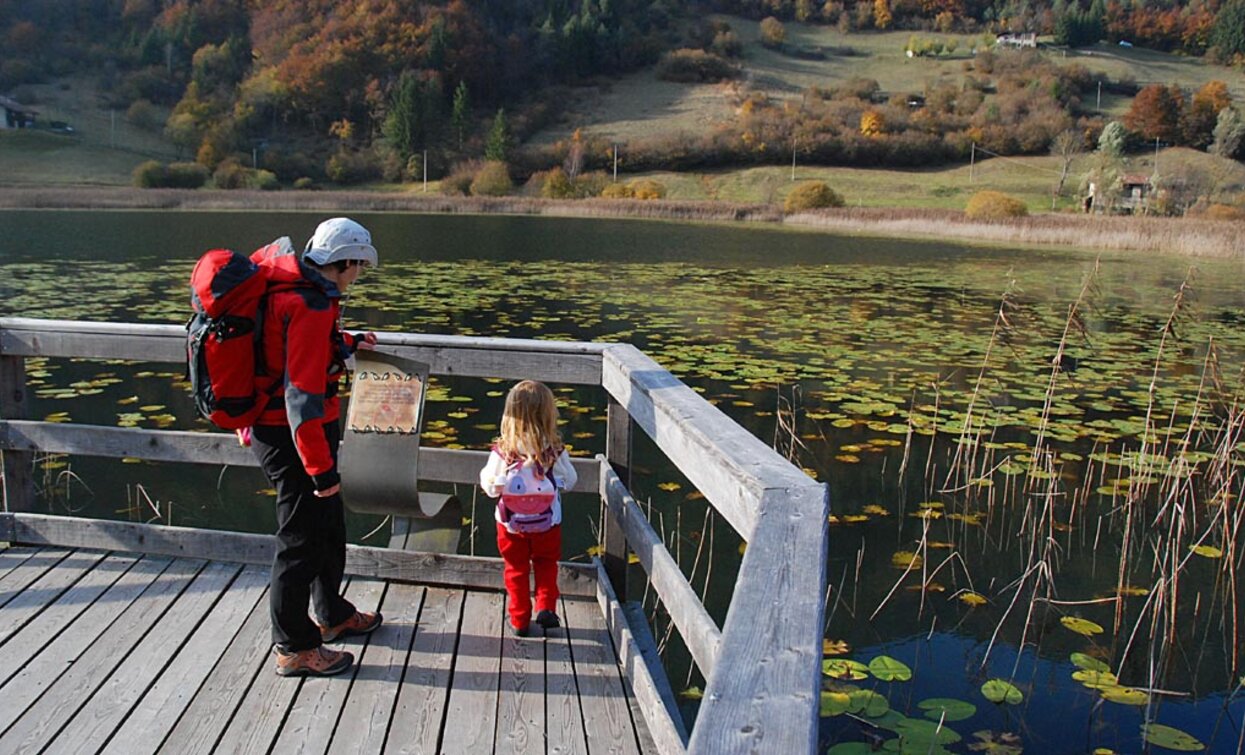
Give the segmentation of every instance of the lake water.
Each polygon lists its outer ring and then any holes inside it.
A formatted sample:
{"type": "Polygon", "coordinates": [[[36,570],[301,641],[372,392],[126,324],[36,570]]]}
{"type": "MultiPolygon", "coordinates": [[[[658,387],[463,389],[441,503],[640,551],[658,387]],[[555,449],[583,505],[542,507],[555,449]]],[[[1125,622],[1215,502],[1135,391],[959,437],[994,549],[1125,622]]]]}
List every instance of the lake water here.
{"type": "MultiPolygon", "coordinates": [[[[1214,752],[1236,752],[1245,715],[1239,579],[1242,361],[1245,356],[1245,266],[1231,263],[1151,259],[1095,257],[1083,253],[832,236],[818,233],[658,222],[360,214],[380,248],[382,265],[362,278],[346,308],[347,324],[376,330],[631,342],[830,487],[832,513],[827,651],[831,660],[895,658],[912,672],[910,681],[826,679],[824,743],[845,754],[885,739],[902,752],[939,752],[916,718],[934,723],[947,711],[939,746],[953,752],[1139,752],[1145,722],[1179,728],[1214,752]],[[997,705],[983,697],[982,684],[997,678],[1013,684],[1022,701],[997,705]],[[1084,670],[1097,660],[1119,675],[1118,685],[1084,670]]],[[[186,280],[197,254],[212,246],[248,250],[284,234],[301,244],[323,215],[300,213],[0,212],[0,314],[34,317],[181,324],[189,314],[186,280]]],[[[55,457],[40,464],[41,504],[51,511],[263,532],[273,526],[266,482],[257,471],[55,457]]],[[[52,360],[29,363],[33,417],[143,427],[200,428],[175,367],[52,360]]],[[[683,477],[640,437],[633,487],[719,622],[725,614],[742,544],[683,477]]],[[[438,381],[428,401],[426,444],[484,449],[495,432],[507,384],[484,380],[438,381]]],[[[604,450],[604,397],[598,389],[557,386],[567,440],[583,455],[604,450]]],[[[591,496],[568,500],[565,556],[586,560],[598,508],[591,496]]],[[[495,554],[489,510],[478,500],[473,509],[485,528],[465,527],[462,551],[495,554]]],[[[702,685],[674,638],[666,655],[675,690],[702,685]]],[[[349,530],[360,541],[382,520],[355,515],[349,530]]],[[[1149,736],[1160,745],[1170,732],[1152,726],[1149,736]]]]}

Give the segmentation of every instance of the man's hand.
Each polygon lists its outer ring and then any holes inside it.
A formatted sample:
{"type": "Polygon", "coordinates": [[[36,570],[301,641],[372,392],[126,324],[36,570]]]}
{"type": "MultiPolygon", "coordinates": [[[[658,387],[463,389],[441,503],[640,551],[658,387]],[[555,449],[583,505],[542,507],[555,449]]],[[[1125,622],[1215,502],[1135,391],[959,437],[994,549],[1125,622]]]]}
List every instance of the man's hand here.
{"type": "Polygon", "coordinates": [[[315,497],[322,498],[330,497],[340,492],[341,487],[340,483],[322,491],[318,490],[314,491],[315,497]]]}
{"type": "Polygon", "coordinates": [[[377,341],[377,335],[373,332],[370,331],[357,336],[356,347],[360,349],[373,349],[377,341]]]}

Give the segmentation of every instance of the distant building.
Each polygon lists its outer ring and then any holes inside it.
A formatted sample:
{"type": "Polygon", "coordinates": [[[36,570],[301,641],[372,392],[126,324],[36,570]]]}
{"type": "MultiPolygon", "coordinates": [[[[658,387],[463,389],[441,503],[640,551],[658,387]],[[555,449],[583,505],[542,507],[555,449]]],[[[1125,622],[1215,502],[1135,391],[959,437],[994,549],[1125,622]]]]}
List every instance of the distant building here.
{"type": "Polygon", "coordinates": [[[996,36],[996,46],[1004,46],[1020,48],[1036,48],[1037,44],[1037,33],[1029,32],[1027,33],[1005,33],[996,36]]]}
{"type": "Polygon", "coordinates": [[[0,118],[0,129],[26,128],[34,125],[37,111],[7,97],[0,96],[0,107],[3,111],[3,118],[0,118]]]}
{"type": "Polygon", "coordinates": [[[1153,185],[1151,181],[1151,176],[1144,174],[1125,174],[1121,180],[1121,195],[1118,205],[1136,214],[1144,212],[1147,208],[1149,197],[1153,189],[1153,185]]]}

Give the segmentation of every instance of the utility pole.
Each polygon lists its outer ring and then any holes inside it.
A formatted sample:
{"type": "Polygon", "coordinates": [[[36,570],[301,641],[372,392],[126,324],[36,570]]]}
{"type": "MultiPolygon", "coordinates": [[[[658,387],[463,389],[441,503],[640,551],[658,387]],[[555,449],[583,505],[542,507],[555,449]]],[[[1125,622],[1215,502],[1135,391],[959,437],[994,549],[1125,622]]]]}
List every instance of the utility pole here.
{"type": "Polygon", "coordinates": [[[1097,112],[1101,112],[1101,102],[1102,82],[1100,79],[1097,83],[1096,110],[1097,112]]]}
{"type": "Polygon", "coordinates": [[[617,184],[618,151],[616,142],[613,146],[613,182],[617,184]]]}

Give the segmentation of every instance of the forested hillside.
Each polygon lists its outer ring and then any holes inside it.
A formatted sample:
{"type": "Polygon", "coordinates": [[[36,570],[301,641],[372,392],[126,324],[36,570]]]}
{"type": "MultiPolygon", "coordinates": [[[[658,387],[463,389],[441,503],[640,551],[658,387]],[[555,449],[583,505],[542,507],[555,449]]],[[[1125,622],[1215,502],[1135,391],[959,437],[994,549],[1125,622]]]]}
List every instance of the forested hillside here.
{"type": "Polygon", "coordinates": [[[0,36],[7,52],[0,64],[0,93],[19,97],[41,83],[88,76],[110,110],[173,145],[184,164],[172,172],[158,164],[135,176],[140,185],[201,185],[210,175],[217,187],[408,180],[446,177],[449,190],[472,191],[486,159],[495,164],[478,190],[507,192],[512,181],[561,165],[574,192],[600,193],[602,185],[572,186],[579,173],[607,167],[618,141],[578,132],[555,143],[525,144],[527,136],[555,122],[585,84],[603,89],[633,72],[652,69],[659,80],[714,87],[728,115],[688,133],[652,129],[625,144],[625,170],[682,170],[805,161],[815,164],[902,167],[968,160],[978,150],[1007,155],[1093,150],[1111,120],[1122,122],[1124,150],[1160,142],[1238,156],[1244,130],[1229,87],[1220,81],[1139,85],[1127,76],[1112,78],[1059,55],[995,45],[997,33],[1038,34],[1065,49],[1106,39],[1245,66],[1245,0],[1043,2],[966,0],[710,0],[701,4],[658,0],[0,0],[0,36]],[[774,92],[750,72],[764,54],[788,61],[839,61],[861,72],[774,92]],[[913,83],[907,91],[887,91],[870,74],[880,53],[855,39],[888,39],[904,33],[906,58],[931,61],[904,74],[913,83]],[[850,45],[810,46],[790,42],[787,26],[849,34],[850,45]],[[1113,114],[1100,107],[1104,91],[1130,103],[1113,114]],[[760,18],[759,34],[740,34],[760,18]]]}

